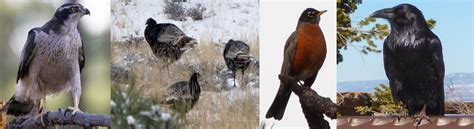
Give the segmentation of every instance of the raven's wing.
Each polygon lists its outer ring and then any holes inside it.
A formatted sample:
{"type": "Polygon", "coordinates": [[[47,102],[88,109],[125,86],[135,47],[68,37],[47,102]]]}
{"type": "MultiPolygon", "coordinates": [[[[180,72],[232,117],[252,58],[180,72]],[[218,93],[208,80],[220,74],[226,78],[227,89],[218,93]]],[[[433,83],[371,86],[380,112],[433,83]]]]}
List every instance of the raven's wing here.
{"type": "Polygon", "coordinates": [[[17,76],[17,82],[28,74],[29,66],[35,56],[35,50],[36,44],[34,40],[38,31],[40,31],[40,29],[38,28],[33,28],[35,29],[31,29],[28,33],[28,36],[20,56],[20,62],[18,71],[17,76]]]}
{"type": "Polygon", "coordinates": [[[158,42],[165,43],[177,43],[181,37],[185,36],[185,33],[179,29],[176,25],[172,24],[161,24],[163,25],[159,26],[159,30],[161,30],[161,31],[158,35],[158,42]]]}
{"type": "Polygon", "coordinates": [[[386,40],[389,38],[388,36],[384,43],[383,50],[384,69],[387,77],[389,81],[389,85],[391,89],[392,95],[393,98],[395,102],[399,102],[400,100],[398,96],[399,93],[402,88],[401,82],[398,80],[397,75],[399,75],[399,71],[397,70],[395,65],[397,64],[393,64],[398,62],[393,60],[395,60],[395,59],[391,49],[389,49],[388,42],[390,42],[393,40],[386,40]]]}
{"type": "Polygon", "coordinates": [[[437,80],[441,81],[445,80],[444,79],[445,70],[443,57],[442,50],[442,46],[440,40],[437,38],[433,38],[435,39],[431,39],[430,42],[433,55],[432,58],[433,58],[432,61],[434,73],[433,75],[435,75],[437,80]]]}
{"type": "Polygon", "coordinates": [[[437,109],[436,111],[429,112],[427,113],[434,114],[444,114],[444,99],[445,101],[444,94],[444,81],[445,69],[442,51],[442,46],[440,40],[437,38],[435,38],[430,40],[431,47],[432,51],[432,63],[431,68],[433,72],[432,77],[434,79],[432,84],[434,87],[435,85],[434,90],[430,90],[432,91],[431,95],[433,95],[433,100],[428,100],[431,101],[435,101],[436,105],[428,105],[437,109]]]}
{"type": "Polygon", "coordinates": [[[82,72],[82,70],[85,64],[85,59],[84,48],[84,44],[82,40],[81,43],[82,44],[80,48],[79,49],[79,54],[78,58],[79,62],[80,72],[82,72]]]}

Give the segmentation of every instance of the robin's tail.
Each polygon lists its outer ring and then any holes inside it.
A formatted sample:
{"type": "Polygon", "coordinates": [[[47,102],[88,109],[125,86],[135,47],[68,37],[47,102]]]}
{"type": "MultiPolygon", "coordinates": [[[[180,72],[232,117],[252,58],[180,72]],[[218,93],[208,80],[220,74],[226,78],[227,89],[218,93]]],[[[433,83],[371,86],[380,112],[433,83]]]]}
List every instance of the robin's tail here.
{"type": "Polygon", "coordinates": [[[34,106],[34,103],[32,101],[22,102],[19,101],[15,99],[15,94],[6,104],[1,111],[7,113],[7,115],[20,116],[25,115],[31,112],[34,106]]]}
{"type": "Polygon", "coordinates": [[[274,119],[279,120],[281,120],[283,116],[287,105],[291,94],[291,89],[282,84],[280,84],[280,87],[278,92],[270,108],[267,112],[266,114],[266,118],[270,118],[274,117],[274,119]]]}

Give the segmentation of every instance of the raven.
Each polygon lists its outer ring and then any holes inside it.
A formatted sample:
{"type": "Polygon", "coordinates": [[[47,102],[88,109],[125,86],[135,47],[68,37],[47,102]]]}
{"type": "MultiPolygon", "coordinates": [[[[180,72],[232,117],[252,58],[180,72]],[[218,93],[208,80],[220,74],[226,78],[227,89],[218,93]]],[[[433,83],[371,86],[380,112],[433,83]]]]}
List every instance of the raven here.
{"type": "Polygon", "coordinates": [[[391,27],[391,32],[385,40],[383,48],[384,62],[384,66],[386,74],[389,80],[392,95],[395,102],[402,102],[408,110],[410,115],[414,115],[418,113],[425,113],[428,115],[444,115],[444,82],[443,82],[445,71],[443,58],[441,41],[429,28],[421,11],[414,6],[409,4],[401,4],[394,7],[379,10],[370,15],[371,17],[387,19],[391,27]]]}

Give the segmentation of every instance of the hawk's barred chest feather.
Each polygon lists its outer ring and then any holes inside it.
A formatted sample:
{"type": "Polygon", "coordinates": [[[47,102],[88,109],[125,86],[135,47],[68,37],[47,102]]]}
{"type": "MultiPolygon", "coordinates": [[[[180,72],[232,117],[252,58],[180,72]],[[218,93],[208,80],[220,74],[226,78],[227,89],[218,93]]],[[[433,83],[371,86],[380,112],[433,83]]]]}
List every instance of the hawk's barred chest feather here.
{"type": "Polygon", "coordinates": [[[40,85],[40,87],[45,87],[46,85],[50,88],[41,88],[44,89],[48,89],[47,93],[55,93],[64,90],[69,89],[69,85],[65,83],[67,83],[74,77],[74,73],[79,71],[79,64],[78,60],[79,54],[79,49],[81,49],[82,45],[81,37],[77,29],[70,28],[69,32],[65,33],[56,33],[51,30],[47,33],[42,31],[36,31],[36,36],[34,40],[36,44],[35,57],[31,63],[36,64],[29,67],[39,71],[34,70],[30,72],[38,72],[38,77],[44,85],[40,85]]]}

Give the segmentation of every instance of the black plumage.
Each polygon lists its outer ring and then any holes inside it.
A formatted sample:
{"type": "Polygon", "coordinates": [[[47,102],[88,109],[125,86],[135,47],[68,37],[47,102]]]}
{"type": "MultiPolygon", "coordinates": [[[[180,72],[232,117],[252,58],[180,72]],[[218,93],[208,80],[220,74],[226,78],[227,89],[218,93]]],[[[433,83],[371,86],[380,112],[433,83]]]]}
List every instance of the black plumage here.
{"type": "Polygon", "coordinates": [[[421,11],[414,6],[409,4],[401,4],[391,8],[383,9],[375,12],[370,16],[374,17],[387,19],[390,23],[391,29],[390,35],[385,39],[383,48],[385,72],[389,80],[391,91],[395,102],[403,102],[408,110],[410,115],[421,113],[423,106],[426,106],[426,111],[427,115],[444,115],[444,95],[443,82],[445,71],[443,58],[441,41],[429,28],[421,11]]]}
{"type": "Polygon", "coordinates": [[[227,66],[232,72],[234,80],[234,88],[236,85],[235,81],[236,71],[241,70],[243,76],[250,63],[251,59],[249,55],[250,51],[250,49],[248,45],[241,41],[235,41],[231,39],[228,42],[225,46],[223,54],[224,59],[227,66]]]}
{"type": "Polygon", "coordinates": [[[164,60],[167,64],[167,65],[179,60],[183,53],[187,51],[190,48],[194,47],[197,42],[194,38],[189,37],[175,25],[170,23],[162,23],[158,24],[153,18],[149,18],[146,23],[146,27],[144,33],[145,38],[152,50],[155,56],[164,60]]]}
{"type": "Polygon", "coordinates": [[[172,104],[177,111],[179,112],[186,113],[194,107],[200,98],[201,88],[199,84],[198,79],[200,75],[199,73],[193,73],[189,81],[183,81],[177,82],[173,84],[169,87],[167,88],[166,99],[161,103],[166,104],[172,104]]]}

